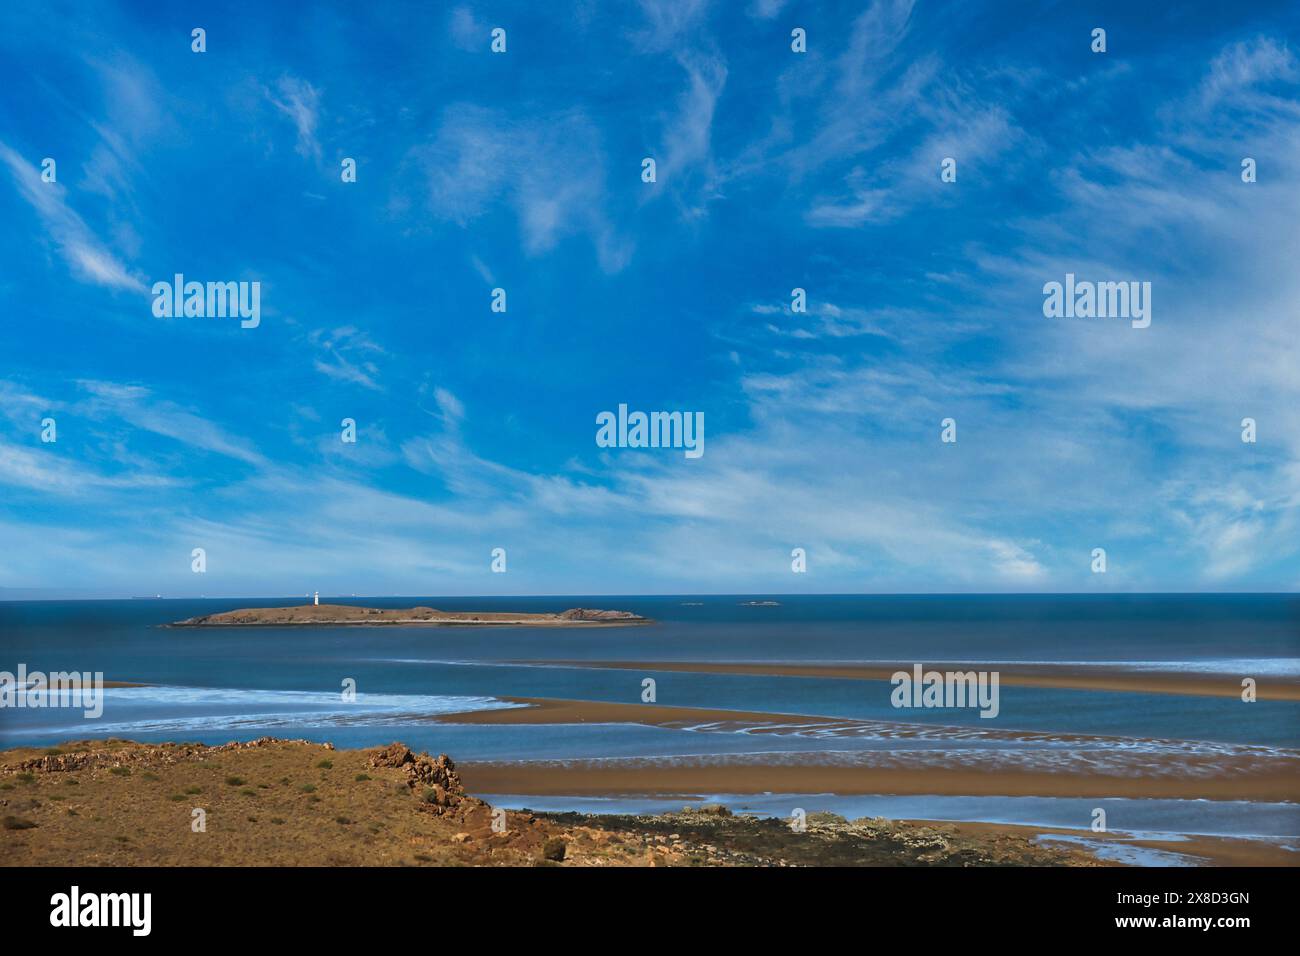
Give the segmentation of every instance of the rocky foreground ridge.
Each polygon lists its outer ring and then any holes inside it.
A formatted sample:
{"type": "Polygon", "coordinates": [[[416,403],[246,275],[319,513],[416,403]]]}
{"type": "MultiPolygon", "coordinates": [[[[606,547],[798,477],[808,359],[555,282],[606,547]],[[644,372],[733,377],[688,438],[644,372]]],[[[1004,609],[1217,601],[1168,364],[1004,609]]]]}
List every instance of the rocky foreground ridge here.
{"type": "Polygon", "coordinates": [[[498,809],[466,792],[454,762],[446,754],[415,753],[401,743],[365,750],[335,750],[331,744],[269,738],[212,746],[189,743],[150,745],[119,740],[83,741],[56,748],[0,751],[1,865],[81,865],[466,866],[897,866],[1097,865],[1089,854],[1037,845],[1029,833],[872,819],[849,821],[830,814],[808,813],[806,829],[796,832],[786,820],[733,815],[723,806],[694,806],[675,813],[639,816],[560,814],[498,809]]]}

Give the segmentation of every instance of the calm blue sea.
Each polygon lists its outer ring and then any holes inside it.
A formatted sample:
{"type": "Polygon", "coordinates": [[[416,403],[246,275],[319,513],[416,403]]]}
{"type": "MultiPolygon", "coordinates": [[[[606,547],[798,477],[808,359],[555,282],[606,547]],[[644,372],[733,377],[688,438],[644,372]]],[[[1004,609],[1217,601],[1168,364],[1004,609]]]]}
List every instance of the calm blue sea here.
{"type": "MultiPolygon", "coordinates": [[[[623,628],[297,628],[167,629],[166,622],[233,608],[298,603],[295,599],[156,600],[0,603],[0,671],[103,671],[107,680],[143,682],[155,686],[107,690],[103,716],[87,720],[77,709],[0,709],[0,748],[96,737],[221,742],[270,734],[330,741],[345,748],[397,740],[466,760],[732,757],[753,760],[760,754],[859,759],[904,749],[965,759],[1059,760],[1074,747],[1068,735],[1108,735],[1132,739],[1117,749],[1178,750],[1174,741],[1195,742],[1194,750],[1258,748],[1291,760],[1300,755],[1300,704],[1180,696],[1002,687],[1000,716],[991,722],[966,709],[894,710],[887,682],[605,670],[512,664],[517,660],[582,660],[1086,662],[1226,671],[1259,678],[1300,670],[1300,597],[1287,595],[993,596],[746,596],[579,596],[536,598],[349,597],[338,602],[400,608],[420,604],[451,610],[546,611],[578,606],[628,609],[656,620],[654,625],[623,628]],[[646,676],[656,678],[659,704],[832,716],[854,720],[1049,732],[1063,739],[1036,743],[1030,752],[1001,740],[921,738],[905,742],[864,729],[834,736],[612,726],[504,727],[432,724],[430,714],[500,706],[502,694],[638,703],[646,676]],[[343,704],[339,690],[346,679],[356,681],[357,703],[343,704]],[[751,600],[775,600],[779,606],[747,606],[751,600]]],[[[1300,825],[1278,823],[1274,812],[1267,832],[1300,825]]],[[[991,818],[985,801],[977,818],[991,818]]]]}

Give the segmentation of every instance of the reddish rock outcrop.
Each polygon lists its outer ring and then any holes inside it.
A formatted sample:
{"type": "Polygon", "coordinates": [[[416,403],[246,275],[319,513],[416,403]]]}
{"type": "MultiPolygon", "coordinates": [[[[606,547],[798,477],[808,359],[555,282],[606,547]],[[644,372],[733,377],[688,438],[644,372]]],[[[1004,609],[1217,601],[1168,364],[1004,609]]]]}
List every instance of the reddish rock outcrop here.
{"type": "Polygon", "coordinates": [[[445,754],[433,757],[426,753],[416,754],[399,742],[395,742],[371,754],[369,761],[370,768],[399,768],[405,770],[408,788],[421,791],[423,799],[422,807],[438,814],[454,811],[463,811],[488,806],[483,802],[465,793],[463,785],[451,758],[445,754]]]}

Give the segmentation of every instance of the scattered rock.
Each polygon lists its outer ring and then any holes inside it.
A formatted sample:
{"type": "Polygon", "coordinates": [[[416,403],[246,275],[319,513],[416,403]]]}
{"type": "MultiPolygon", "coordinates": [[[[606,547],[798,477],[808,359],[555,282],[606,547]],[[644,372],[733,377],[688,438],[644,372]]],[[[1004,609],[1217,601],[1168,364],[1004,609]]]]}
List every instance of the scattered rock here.
{"type": "Polygon", "coordinates": [[[371,769],[399,767],[414,761],[414,755],[407,747],[399,742],[394,742],[372,754],[368,762],[371,769]]]}
{"type": "MultiPolygon", "coordinates": [[[[125,749],[82,750],[43,755],[11,766],[0,768],[0,776],[34,772],[63,772],[100,769],[122,769],[128,766],[166,766],[192,759],[202,759],[210,755],[253,749],[276,745],[321,746],[329,751],[334,749],[332,744],[319,745],[303,740],[288,740],[270,737],[264,737],[249,741],[233,741],[219,746],[206,746],[199,744],[165,744],[154,746],[137,746],[125,749]]],[[[109,738],[104,744],[127,743],[109,738]]]]}
{"type": "Polygon", "coordinates": [[[405,770],[407,786],[411,789],[424,788],[424,801],[421,807],[439,814],[453,810],[465,810],[485,806],[483,802],[466,794],[453,761],[444,753],[435,758],[426,753],[416,754],[398,741],[372,753],[369,759],[371,769],[396,768],[405,770]]]}
{"type": "Polygon", "coordinates": [[[846,818],[841,815],[827,811],[816,811],[807,815],[806,822],[811,826],[824,825],[829,826],[846,824],[848,822],[846,818]]]}

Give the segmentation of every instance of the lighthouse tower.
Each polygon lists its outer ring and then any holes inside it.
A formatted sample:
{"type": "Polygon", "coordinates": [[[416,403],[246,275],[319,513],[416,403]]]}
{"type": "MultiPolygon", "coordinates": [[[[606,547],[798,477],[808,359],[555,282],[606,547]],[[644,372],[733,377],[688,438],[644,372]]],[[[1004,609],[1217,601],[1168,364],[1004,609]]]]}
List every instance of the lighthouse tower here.
{"type": "Polygon", "coordinates": [[[319,606],[319,591],[314,592],[314,597],[313,602],[314,606],[319,606]]]}

